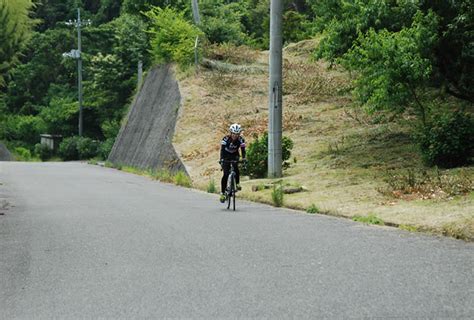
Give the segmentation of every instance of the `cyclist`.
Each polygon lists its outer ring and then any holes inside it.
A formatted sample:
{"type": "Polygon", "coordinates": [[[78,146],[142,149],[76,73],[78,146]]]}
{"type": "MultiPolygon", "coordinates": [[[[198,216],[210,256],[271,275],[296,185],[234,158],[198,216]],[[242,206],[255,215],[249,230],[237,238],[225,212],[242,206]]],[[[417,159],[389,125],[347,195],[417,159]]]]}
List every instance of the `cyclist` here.
{"type": "MultiPolygon", "coordinates": [[[[231,163],[223,162],[225,160],[239,160],[239,149],[241,149],[242,156],[242,160],[245,161],[246,152],[245,149],[245,142],[244,138],[240,135],[242,130],[240,125],[234,122],[229,129],[230,133],[223,138],[221,142],[220,161],[223,171],[223,176],[221,180],[221,189],[220,202],[224,203],[226,199],[224,192],[226,187],[227,181],[230,171],[230,167],[231,163]]],[[[239,169],[237,164],[235,164],[234,169],[236,173],[236,178],[237,190],[241,190],[240,181],[240,174],[239,169]]]]}

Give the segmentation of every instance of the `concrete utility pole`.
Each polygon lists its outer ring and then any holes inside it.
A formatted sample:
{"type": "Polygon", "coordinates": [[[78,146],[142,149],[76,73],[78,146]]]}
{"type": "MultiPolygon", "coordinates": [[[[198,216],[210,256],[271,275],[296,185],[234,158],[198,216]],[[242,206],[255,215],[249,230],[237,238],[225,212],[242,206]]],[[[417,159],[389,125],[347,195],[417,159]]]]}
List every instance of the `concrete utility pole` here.
{"type": "Polygon", "coordinates": [[[282,176],[282,8],[282,0],[271,0],[270,15],[270,45],[269,68],[270,77],[269,78],[269,118],[268,151],[268,178],[277,178],[282,176]]]}
{"type": "Polygon", "coordinates": [[[77,61],[78,63],[78,91],[79,111],[79,136],[83,136],[83,111],[82,90],[82,60],[81,53],[82,55],[81,46],[81,27],[80,10],[78,7],[77,11],[78,15],[77,21],[78,43],[78,45],[79,57],[77,61]]]}
{"type": "Polygon", "coordinates": [[[82,89],[82,59],[81,54],[82,56],[81,41],[81,26],[91,24],[91,20],[81,21],[80,12],[80,7],[77,10],[77,20],[69,20],[65,25],[72,25],[77,28],[78,40],[78,49],[72,51],[68,53],[64,53],[63,56],[69,57],[73,58],[77,60],[78,72],[78,91],[79,113],[79,122],[78,126],[79,132],[79,136],[83,136],[83,112],[82,89]]]}
{"type": "Polygon", "coordinates": [[[137,89],[139,89],[142,82],[143,74],[143,61],[140,59],[138,62],[138,64],[137,69],[138,67],[137,74],[137,89]]]}
{"type": "MultiPolygon", "coordinates": [[[[192,8],[194,20],[195,25],[198,26],[200,25],[200,17],[199,13],[198,0],[191,0],[192,4],[192,8]]],[[[199,37],[196,37],[195,42],[194,50],[195,60],[195,64],[196,70],[197,72],[198,62],[198,47],[199,37]]]]}
{"type": "Polygon", "coordinates": [[[198,25],[200,24],[200,19],[199,12],[198,1],[196,0],[191,0],[192,2],[192,8],[194,20],[195,24],[198,25]]]}

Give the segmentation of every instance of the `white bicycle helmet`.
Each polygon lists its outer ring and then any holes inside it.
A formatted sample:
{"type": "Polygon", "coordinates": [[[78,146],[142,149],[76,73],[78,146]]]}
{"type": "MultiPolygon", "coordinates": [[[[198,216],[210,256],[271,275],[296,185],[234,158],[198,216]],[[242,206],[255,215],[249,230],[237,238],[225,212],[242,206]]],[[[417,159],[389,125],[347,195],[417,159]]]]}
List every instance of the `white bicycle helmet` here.
{"type": "Polygon", "coordinates": [[[231,125],[229,129],[231,133],[238,134],[240,134],[241,130],[242,130],[240,125],[236,123],[235,123],[231,125]]]}

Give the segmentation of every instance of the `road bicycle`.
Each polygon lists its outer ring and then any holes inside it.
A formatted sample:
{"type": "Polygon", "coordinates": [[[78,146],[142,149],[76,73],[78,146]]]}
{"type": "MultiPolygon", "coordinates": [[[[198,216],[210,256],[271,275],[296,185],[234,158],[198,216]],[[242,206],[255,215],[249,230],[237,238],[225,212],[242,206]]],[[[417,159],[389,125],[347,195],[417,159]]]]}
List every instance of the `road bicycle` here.
{"type": "Polygon", "coordinates": [[[233,209],[235,212],[236,205],[236,201],[235,201],[237,190],[236,176],[236,172],[234,166],[236,166],[240,164],[246,164],[246,161],[232,160],[224,160],[219,162],[222,166],[225,163],[230,163],[230,172],[227,181],[227,185],[224,194],[226,198],[227,205],[227,209],[230,209],[231,201],[233,205],[233,209]]]}

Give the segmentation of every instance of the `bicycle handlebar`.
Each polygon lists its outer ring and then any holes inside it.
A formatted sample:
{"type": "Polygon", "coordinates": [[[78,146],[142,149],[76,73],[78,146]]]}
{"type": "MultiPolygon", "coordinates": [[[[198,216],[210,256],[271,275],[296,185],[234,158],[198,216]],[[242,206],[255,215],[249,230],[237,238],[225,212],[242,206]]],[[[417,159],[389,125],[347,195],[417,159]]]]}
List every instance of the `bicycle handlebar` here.
{"type": "Polygon", "coordinates": [[[222,163],[246,163],[249,161],[245,160],[246,161],[238,160],[220,160],[222,161],[217,162],[221,164],[222,163]]]}

